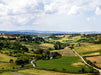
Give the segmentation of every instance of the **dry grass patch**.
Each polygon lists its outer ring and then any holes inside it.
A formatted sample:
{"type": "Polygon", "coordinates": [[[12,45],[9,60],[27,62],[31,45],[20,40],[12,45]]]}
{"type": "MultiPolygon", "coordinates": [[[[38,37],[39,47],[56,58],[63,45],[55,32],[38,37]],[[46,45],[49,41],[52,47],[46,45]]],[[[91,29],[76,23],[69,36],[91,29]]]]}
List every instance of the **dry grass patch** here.
{"type": "Polygon", "coordinates": [[[101,56],[95,56],[93,57],[88,57],[85,59],[89,60],[97,66],[101,68],[101,56]]]}
{"type": "Polygon", "coordinates": [[[15,62],[16,58],[14,57],[12,57],[5,54],[1,54],[0,52],[0,61],[9,62],[10,59],[13,59],[15,62]]]}
{"type": "Polygon", "coordinates": [[[50,52],[57,52],[61,54],[63,56],[75,56],[75,55],[71,49],[67,47],[63,48],[65,49],[58,50],[54,50],[50,52]]]}
{"type": "MultiPolygon", "coordinates": [[[[51,71],[42,70],[32,69],[28,69],[24,70],[21,70],[17,72],[21,73],[25,73],[29,75],[89,75],[87,74],[76,74],[64,73],[57,72],[51,71]]],[[[17,74],[19,75],[21,74],[17,74]]],[[[23,75],[24,74],[22,74],[22,75],[23,75]]]]}
{"type": "Polygon", "coordinates": [[[95,53],[87,54],[84,55],[87,56],[98,55],[100,55],[100,53],[98,52],[95,53]]]}
{"type": "Polygon", "coordinates": [[[52,44],[46,43],[42,43],[44,44],[40,44],[40,47],[43,49],[50,49],[48,48],[54,49],[54,45],[52,44]]]}
{"type": "Polygon", "coordinates": [[[80,66],[85,64],[81,62],[77,62],[79,63],[74,63],[71,65],[79,67],[80,66]]]}

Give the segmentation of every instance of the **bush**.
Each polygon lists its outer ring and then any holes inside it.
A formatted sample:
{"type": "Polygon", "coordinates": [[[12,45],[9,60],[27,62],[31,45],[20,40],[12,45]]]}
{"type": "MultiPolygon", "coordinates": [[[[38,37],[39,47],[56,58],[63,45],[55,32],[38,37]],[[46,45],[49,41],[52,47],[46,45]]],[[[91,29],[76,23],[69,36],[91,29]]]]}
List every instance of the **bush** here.
{"type": "Polygon", "coordinates": [[[66,71],[66,69],[64,68],[62,68],[62,71],[66,71]]]}
{"type": "Polygon", "coordinates": [[[28,64],[30,59],[28,56],[20,56],[22,57],[18,57],[16,61],[17,66],[18,65],[21,65],[28,64]]]}
{"type": "Polygon", "coordinates": [[[10,59],[9,63],[13,63],[13,59],[10,59]]]}
{"type": "Polygon", "coordinates": [[[53,52],[52,51],[51,56],[56,59],[61,57],[62,55],[57,52],[53,52]]]}
{"type": "Polygon", "coordinates": [[[57,70],[55,66],[52,70],[55,71],[57,70]]]}

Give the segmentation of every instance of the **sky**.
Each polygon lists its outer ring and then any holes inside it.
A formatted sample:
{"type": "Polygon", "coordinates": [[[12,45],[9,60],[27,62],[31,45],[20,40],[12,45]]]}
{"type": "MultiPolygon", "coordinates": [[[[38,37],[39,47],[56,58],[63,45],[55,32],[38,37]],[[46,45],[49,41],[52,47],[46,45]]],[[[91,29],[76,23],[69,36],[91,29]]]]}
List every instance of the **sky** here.
{"type": "Polygon", "coordinates": [[[101,31],[101,0],[0,0],[0,31],[8,31],[25,30],[31,30],[48,31],[59,31],[76,32],[93,31],[101,31]]]}

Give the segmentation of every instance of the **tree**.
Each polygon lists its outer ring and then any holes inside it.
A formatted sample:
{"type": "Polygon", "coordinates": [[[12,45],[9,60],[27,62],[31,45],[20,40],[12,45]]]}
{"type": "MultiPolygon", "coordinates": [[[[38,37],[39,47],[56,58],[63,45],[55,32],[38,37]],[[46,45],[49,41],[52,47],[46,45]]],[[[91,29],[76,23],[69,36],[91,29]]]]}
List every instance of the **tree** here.
{"type": "Polygon", "coordinates": [[[64,68],[61,69],[64,71],[66,71],[66,69],[64,68]]]}
{"type": "Polygon", "coordinates": [[[73,44],[69,47],[72,49],[74,49],[74,44],[73,44]]]}
{"type": "Polygon", "coordinates": [[[2,49],[3,45],[3,43],[0,43],[0,51],[2,49]]]}
{"type": "Polygon", "coordinates": [[[22,46],[22,50],[25,52],[28,52],[28,48],[26,46],[22,46]]]}
{"type": "Polygon", "coordinates": [[[36,37],[33,41],[38,44],[40,44],[40,42],[45,42],[45,40],[41,37],[36,37]]]}
{"type": "Polygon", "coordinates": [[[22,65],[30,63],[29,62],[29,57],[27,56],[20,56],[22,57],[18,57],[16,61],[17,66],[18,65],[22,65]]]}
{"type": "Polygon", "coordinates": [[[9,59],[11,60],[8,62],[13,63],[13,59],[9,59]]]}
{"type": "Polygon", "coordinates": [[[55,50],[58,50],[59,48],[59,47],[56,43],[54,46],[55,50]]]}
{"type": "Polygon", "coordinates": [[[80,45],[82,44],[78,43],[79,46],[82,46],[80,45]]]}
{"type": "Polygon", "coordinates": [[[42,54],[44,52],[43,49],[39,49],[39,50],[33,52],[37,54],[42,54]]]}
{"type": "Polygon", "coordinates": [[[86,72],[84,68],[82,68],[81,71],[83,73],[85,73],[86,72]]]}
{"type": "Polygon", "coordinates": [[[60,58],[62,55],[57,52],[52,52],[51,55],[53,58],[60,58]]]}
{"type": "Polygon", "coordinates": [[[42,59],[42,55],[37,54],[35,57],[36,60],[38,60],[42,59]]]}

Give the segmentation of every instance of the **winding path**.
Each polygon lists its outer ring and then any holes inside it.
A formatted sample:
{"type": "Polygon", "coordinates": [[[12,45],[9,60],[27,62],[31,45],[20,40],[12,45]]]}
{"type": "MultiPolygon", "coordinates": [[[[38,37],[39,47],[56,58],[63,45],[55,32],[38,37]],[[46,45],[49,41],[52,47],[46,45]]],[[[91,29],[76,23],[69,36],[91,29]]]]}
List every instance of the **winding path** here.
{"type": "Polygon", "coordinates": [[[35,59],[31,60],[31,64],[33,65],[33,67],[37,66],[32,62],[36,61],[34,60],[35,59]]]}
{"type": "Polygon", "coordinates": [[[80,54],[79,56],[79,52],[78,54],[74,49],[72,49],[75,54],[80,57],[83,62],[90,67],[91,67],[96,70],[99,71],[99,75],[101,75],[101,70],[95,67],[88,64],[80,54]]]}

